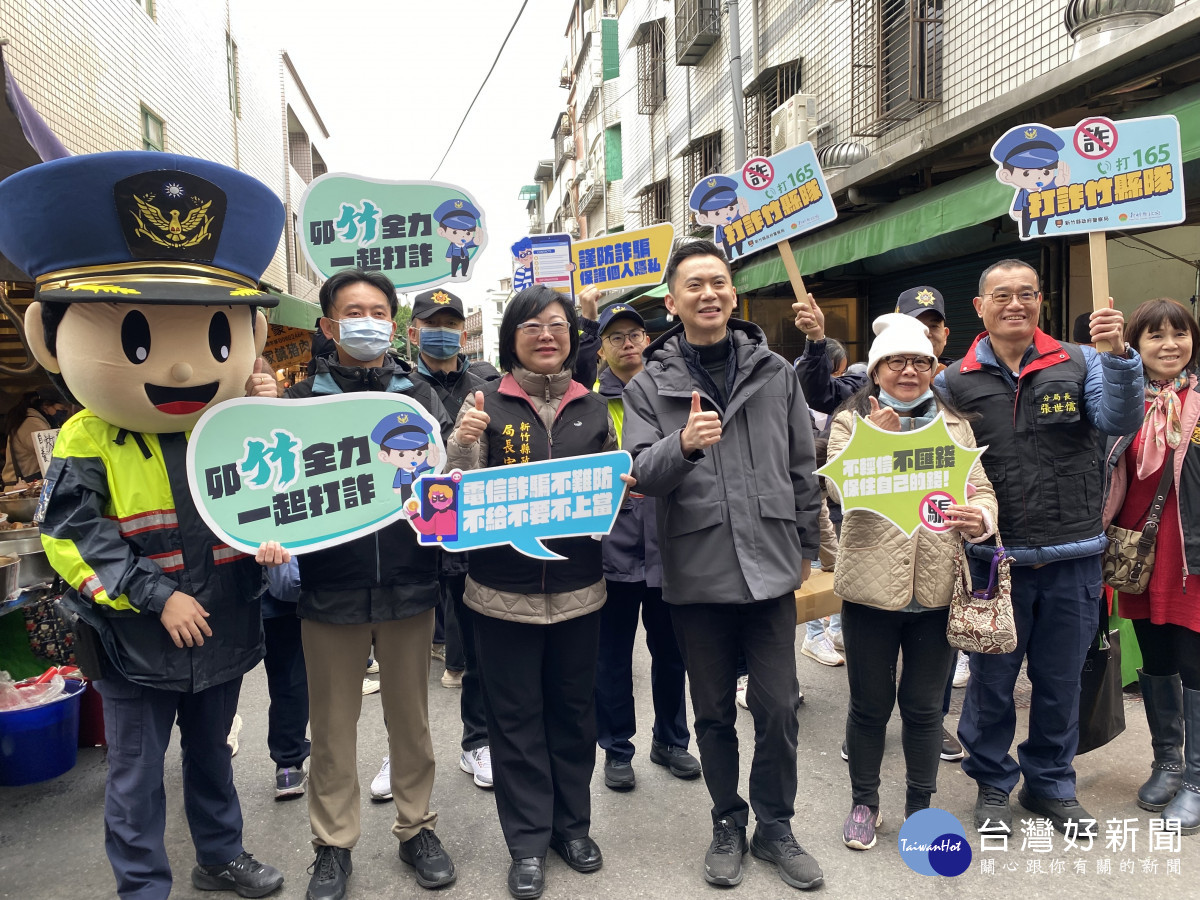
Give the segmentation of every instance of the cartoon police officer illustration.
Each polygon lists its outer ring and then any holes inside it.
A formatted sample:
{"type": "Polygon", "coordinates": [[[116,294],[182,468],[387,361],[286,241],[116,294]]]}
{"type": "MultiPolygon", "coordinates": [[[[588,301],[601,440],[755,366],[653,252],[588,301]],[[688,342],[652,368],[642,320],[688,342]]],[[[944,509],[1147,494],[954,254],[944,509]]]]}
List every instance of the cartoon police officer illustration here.
{"type": "Polygon", "coordinates": [[[1066,144],[1053,130],[1042,124],[1017,126],[1005,133],[992,148],[991,156],[998,166],[996,175],[999,182],[1015,187],[1016,193],[1010,215],[1020,223],[1022,239],[1030,238],[1034,221],[1041,236],[1045,234],[1049,215],[1030,221],[1029,195],[1034,192],[1056,188],[1059,178],[1064,183],[1069,182],[1069,165],[1058,157],[1066,144]]]}
{"type": "Polygon", "coordinates": [[[479,211],[470,201],[463,199],[446,200],[435,209],[434,218],[438,223],[437,234],[450,243],[445,256],[451,263],[451,278],[456,278],[460,269],[462,278],[466,279],[471,255],[469,249],[479,247],[483,237],[479,211]]]}
{"type": "Polygon", "coordinates": [[[714,239],[724,250],[729,261],[742,254],[742,241],[738,241],[732,246],[728,243],[724,231],[724,226],[749,213],[749,205],[745,198],[739,198],[737,194],[738,182],[727,176],[718,174],[707,177],[694,186],[689,199],[689,205],[698,224],[714,227],[714,239]]]}

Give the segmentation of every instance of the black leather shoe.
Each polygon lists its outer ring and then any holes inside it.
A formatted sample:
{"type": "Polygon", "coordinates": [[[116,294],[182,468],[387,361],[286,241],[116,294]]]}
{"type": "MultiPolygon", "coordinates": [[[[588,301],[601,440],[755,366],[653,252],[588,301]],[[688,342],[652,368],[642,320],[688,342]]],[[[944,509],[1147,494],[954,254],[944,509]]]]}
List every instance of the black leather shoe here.
{"type": "Polygon", "coordinates": [[[942,732],[942,744],[940,758],[946,761],[957,761],[963,759],[965,754],[962,746],[955,736],[943,727],[942,732]]]}
{"type": "Polygon", "coordinates": [[[421,887],[429,889],[439,888],[453,883],[457,877],[454,864],[434,832],[429,829],[423,829],[410,839],[399,844],[399,858],[404,862],[414,867],[417,882],[421,887]]]}
{"type": "Polygon", "coordinates": [[[508,889],[512,897],[522,900],[532,900],[541,896],[544,888],[544,858],[538,857],[512,859],[508,875],[508,889]]]}
{"type": "Polygon", "coordinates": [[[343,900],[346,893],[347,882],[352,870],[351,853],[350,849],[327,846],[321,846],[317,848],[315,861],[310,869],[312,873],[307,892],[307,900],[343,900]]]}
{"type": "Polygon", "coordinates": [[[701,766],[698,760],[682,747],[668,745],[652,740],[650,755],[651,762],[668,768],[672,775],[678,778],[685,779],[695,778],[701,774],[701,766]]]}
{"type": "Polygon", "coordinates": [[[630,761],[606,759],[604,766],[604,780],[607,787],[616,791],[628,791],[633,789],[636,783],[635,774],[630,761]]]}
{"type": "Polygon", "coordinates": [[[1065,833],[1067,820],[1078,822],[1095,820],[1078,802],[1075,797],[1065,798],[1045,798],[1034,795],[1023,785],[1018,793],[1017,800],[1026,810],[1049,819],[1054,828],[1061,833],[1065,833]]]}
{"type": "Polygon", "coordinates": [[[253,898],[262,897],[278,889],[284,881],[284,877],[276,868],[260,863],[249,853],[244,852],[229,863],[214,865],[196,865],[192,872],[192,882],[194,887],[200,890],[234,890],[240,897],[253,898]]]}
{"type": "Polygon", "coordinates": [[[550,846],[572,869],[585,874],[599,870],[603,864],[603,859],[601,851],[595,841],[589,836],[572,840],[565,840],[552,836],[550,840],[550,846]]]}

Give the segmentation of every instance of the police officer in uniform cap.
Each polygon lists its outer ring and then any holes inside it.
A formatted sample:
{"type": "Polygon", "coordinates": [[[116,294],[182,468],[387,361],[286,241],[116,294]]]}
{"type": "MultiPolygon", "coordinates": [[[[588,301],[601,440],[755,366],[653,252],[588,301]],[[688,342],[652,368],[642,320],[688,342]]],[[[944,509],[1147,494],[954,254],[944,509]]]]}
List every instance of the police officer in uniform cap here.
{"type": "Polygon", "coordinates": [[[483,234],[479,224],[480,213],[470,201],[463,199],[446,200],[435,209],[434,218],[438,224],[437,229],[438,235],[450,242],[445,257],[451,261],[451,278],[457,277],[459,269],[465,279],[470,259],[470,248],[478,247],[483,234]]]}
{"type": "MultiPolygon", "coordinates": [[[[1008,131],[993,148],[990,154],[999,167],[996,175],[1000,181],[1017,189],[1011,214],[1021,225],[1021,237],[1028,238],[1031,234],[1031,222],[1029,208],[1029,193],[1055,188],[1059,177],[1064,183],[1069,181],[1069,165],[1058,158],[1066,143],[1053,130],[1041,125],[1022,125],[1008,131]]],[[[1049,216],[1036,218],[1038,234],[1044,235],[1049,216]]]]}
{"type": "Polygon", "coordinates": [[[715,174],[703,179],[693,189],[689,199],[689,206],[694,212],[697,223],[714,227],[714,239],[724,251],[727,259],[731,261],[742,254],[742,240],[730,246],[724,232],[724,226],[732,222],[748,211],[748,205],[737,197],[738,183],[726,175],[715,174]]]}

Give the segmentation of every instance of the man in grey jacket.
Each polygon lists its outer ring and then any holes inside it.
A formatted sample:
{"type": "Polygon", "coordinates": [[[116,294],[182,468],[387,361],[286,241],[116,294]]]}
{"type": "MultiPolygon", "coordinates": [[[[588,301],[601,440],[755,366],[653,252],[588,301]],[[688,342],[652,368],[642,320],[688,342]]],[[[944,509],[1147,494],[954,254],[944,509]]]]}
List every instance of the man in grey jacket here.
{"type": "Polygon", "coordinates": [[[666,306],[681,321],[645,350],[646,366],[625,388],[624,446],[634,455],[638,491],[661,499],[655,506],[663,569],[663,590],[688,673],[704,778],[713,801],[713,838],[705,858],[705,880],[716,885],[737,885],[741,880],[749,806],[738,794],[739,765],[734,691],[738,653],[744,653],[751,676],[748,703],[755,720],[755,746],[749,793],[757,822],[749,851],[776,865],[783,881],[804,890],[823,883],[820,867],[796,842],[791,829],[797,785],[796,763],[798,691],[795,662],[795,591],[817,553],[819,496],[809,413],[791,366],[768,348],[764,333],[754,324],[730,318],[737,300],[728,263],[714,243],[699,240],[676,249],[668,264],[666,306]]]}

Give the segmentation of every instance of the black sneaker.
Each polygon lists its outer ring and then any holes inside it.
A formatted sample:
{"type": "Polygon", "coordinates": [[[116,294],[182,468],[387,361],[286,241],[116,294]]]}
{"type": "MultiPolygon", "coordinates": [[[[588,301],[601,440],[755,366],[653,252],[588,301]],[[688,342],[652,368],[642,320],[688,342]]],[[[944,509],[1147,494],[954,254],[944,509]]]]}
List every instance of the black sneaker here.
{"type": "Polygon", "coordinates": [[[978,787],[977,801],[974,810],[974,825],[977,831],[983,832],[1002,825],[1011,835],[1012,831],[1012,816],[1008,793],[996,787],[980,783],[978,787]]]}
{"type": "Polygon", "coordinates": [[[604,765],[604,777],[605,785],[612,790],[624,792],[634,789],[636,781],[634,770],[630,761],[607,758],[604,765]]]}
{"type": "Polygon", "coordinates": [[[652,740],[651,749],[649,757],[651,762],[658,765],[667,767],[672,775],[678,778],[685,779],[695,778],[701,774],[701,766],[699,761],[682,747],[663,744],[652,740]]]}
{"type": "Polygon", "coordinates": [[[309,869],[312,874],[307,891],[307,900],[341,900],[345,897],[348,878],[352,872],[351,849],[328,846],[319,846],[316,850],[316,857],[309,869]]]}
{"type": "Polygon", "coordinates": [[[399,844],[399,858],[404,862],[414,867],[416,879],[419,885],[428,889],[439,888],[453,883],[457,877],[454,865],[435,833],[429,829],[422,829],[412,838],[399,844]]]}
{"type": "Polygon", "coordinates": [[[1085,821],[1096,821],[1078,802],[1075,797],[1065,798],[1045,798],[1034,795],[1023,785],[1018,794],[1017,800],[1026,810],[1050,820],[1053,827],[1061,833],[1065,833],[1068,820],[1078,823],[1085,821]]]}
{"type": "Polygon", "coordinates": [[[761,837],[756,830],[750,843],[751,853],[756,857],[775,864],[780,878],[787,884],[798,889],[807,890],[823,884],[823,874],[818,864],[796,841],[790,833],[778,839],[768,839],[761,837]]]}
{"type": "Polygon", "coordinates": [[[963,759],[965,755],[963,747],[953,734],[943,727],[942,732],[942,744],[940,758],[946,761],[957,761],[963,759]]]}
{"type": "Polygon", "coordinates": [[[706,853],[704,864],[704,876],[706,881],[711,884],[726,886],[734,886],[740,883],[743,877],[742,866],[742,857],[748,850],[745,827],[739,826],[723,817],[714,824],[712,841],[706,853]]]}
{"type": "Polygon", "coordinates": [[[275,868],[258,862],[250,853],[242,852],[238,857],[226,864],[210,865],[196,865],[192,871],[192,883],[197,890],[234,890],[240,897],[255,898],[262,897],[278,889],[284,883],[284,876],[275,868]]]}
{"type": "Polygon", "coordinates": [[[308,763],[306,759],[301,766],[277,767],[275,782],[275,800],[281,800],[292,799],[303,795],[306,791],[308,763]]]}

